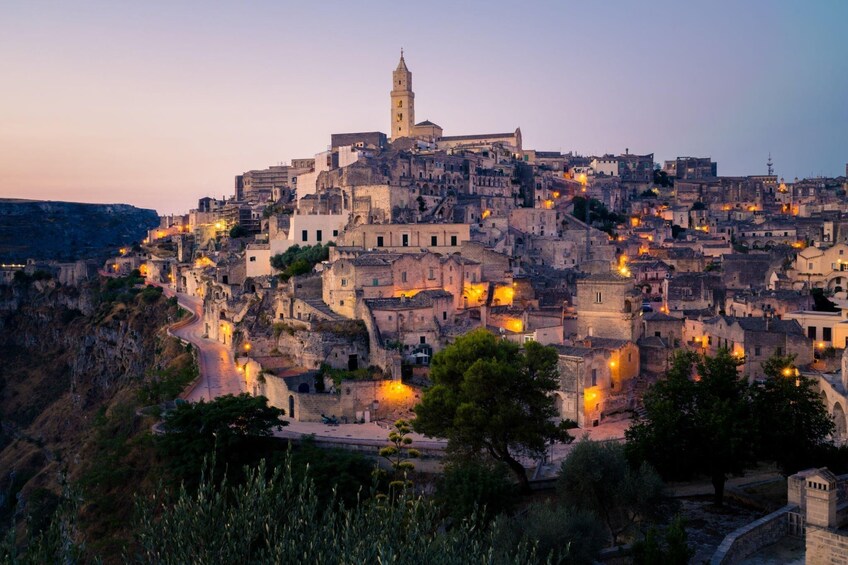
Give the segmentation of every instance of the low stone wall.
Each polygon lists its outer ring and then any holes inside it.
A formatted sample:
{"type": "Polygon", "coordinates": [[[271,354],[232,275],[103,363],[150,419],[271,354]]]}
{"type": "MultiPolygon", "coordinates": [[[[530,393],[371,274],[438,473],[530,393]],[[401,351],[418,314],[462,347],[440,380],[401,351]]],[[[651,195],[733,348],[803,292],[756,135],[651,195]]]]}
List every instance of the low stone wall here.
{"type": "Polygon", "coordinates": [[[788,505],[766,516],[739,528],[726,536],[713,555],[710,562],[711,565],[723,565],[735,563],[764,547],[775,543],[788,534],[788,514],[793,511],[798,512],[798,507],[794,505],[788,505]]]}
{"type": "Polygon", "coordinates": [[[814,527],[808,527],[806,534],[806,563],[825,563],[837,565],[848,565],[848,536],[840,532],[814,527]]]}

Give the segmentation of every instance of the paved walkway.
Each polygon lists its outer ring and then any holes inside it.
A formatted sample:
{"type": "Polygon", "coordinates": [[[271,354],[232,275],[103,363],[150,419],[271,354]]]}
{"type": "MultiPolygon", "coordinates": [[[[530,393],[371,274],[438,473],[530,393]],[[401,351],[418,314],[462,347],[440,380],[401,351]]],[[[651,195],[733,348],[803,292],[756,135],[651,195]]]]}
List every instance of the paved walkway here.
{"type": "Polygon", "coordinates": [[[202,299],[177,292],[167,286],[163,286],[165,295],[171,297],[176,296],[179,304],[193,314],[189,322],[172,326],[170,334],[185,340],[197,347],[200,373],[200,379],[186,395],[185,399],[194,402],[211,399],[228,394],[236,395],[246,391],[243,376],[237,370],[232,354],[228,348],[216,341],[206,338],[202,314],[202,299]]]}

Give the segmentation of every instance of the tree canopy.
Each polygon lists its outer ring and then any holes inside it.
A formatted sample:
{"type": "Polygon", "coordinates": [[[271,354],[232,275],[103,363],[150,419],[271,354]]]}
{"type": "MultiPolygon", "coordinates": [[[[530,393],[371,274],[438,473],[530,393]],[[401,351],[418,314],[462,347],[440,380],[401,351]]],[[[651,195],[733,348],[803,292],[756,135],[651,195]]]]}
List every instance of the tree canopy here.
{"type": "Polygon", "coordinates": [[[256,439],[271,436],[273,431],[288,424],[279,418],[284,414],[283,410],[269,406],[264,396],[251,396],[245,392],[237,396],[225,395],[208,402],[187,403],[178,405],[175,410],[166,415],[162,426],[165,433],[157,438],[157,448],[175,480],[192,483],[198,479],[205,458],[211,455],[215,460],[216,468],[221,470],[231,468],[237,471],[256,455],[256,439]]]}
{"type": "Polygon", "coordinates": [[[296,244],[289,248],[285,252],[273,256],[270,260],[271,266],[275,269],[281,271],[280,276],[283,280],[287,280],[292,277],[308,273],[312,270],[317,263],[328,260],[329,254],[330,242],[326,245],[317,244],[313,246],[300,246],[296,244]]]}
{"type": "Polygon", "coordinates": [[[816,389],[816,383],[811,379],[801,375],[794,364],[795,355],[782,356],[774,355],[762,364],[765,378],[752,386],[752,399],[756,423],[758,453],[762,458],[774,460],[787,475],[808,466],[821,447],[829,442],[829,438],[834,430],[834,423],[816,389]]]}
{"type": "Polygon", "coordinates": [[[812,380],[803,377],[792,364],[794,357],[773,356],[763,363],[764,379],[750,384],[738,374],[737,367],[745,361],[722,349],[713,358],[692,352],[678,352],[666,378],[650,388],[644,398],[646,417],[626,431],[628,453],[634,461],[648,461],[667,479],[687,479],[698,474],[709,475],[713,483],[717,505],[722,504],[724,484],[729,474],[740,474],[757,460],[776,461],[787,474],[813,464],[820,448],[828,443],[834,426],[812,380]]]}
{"type": "Polygon", "coordinates": [[[753,421],[747,382],[740,377],[737,370],[742,361],[722,348],[715,357],[701,356],[693,352],[679,352],[675,357],[666,379],[657,383],[649,389],[644,398],[646,417],[632,426],[626,433],[628,451],[636,461],[648,461],[667,479],[686,479],[700,473],[708,475],[713,483],[716,505],[722,505],[724,488],[728,474],[740,474],[753,460],[753,421]]]}
{"type": "Polygon", "coordinates": [[[520,457],[542,458],[550,441],[568,442],[572,440],[566,430],[574,423],[552,421],[556,415],[552,393],[558,388],[557,351],[534,342],[526,343],[523,350],[516,344],[499,338],[484,329],[478,329],[463,336],[434,356],[430,376],[434,384],[425,391],[421,403],[415,407],[414,427],[419,433],[448,439],[448,451],[452,456],[469,457],[485,454],[507,465],[525,491],[530,487],[520,457]]]}
{"type": "Polygon", "coordinates": [[[631,467],[626,457],[624,446],[617,443],[600,443],[582,439],[571,450],[563,462],[557,486],[558,494],[566,505],[577,510],[590,512],[604,523],[614,546],[618,544],[620,536],[639,523],[654,515],[660,506],[664,485],[656,471],[644,462],[638,467],[631,467]]]}

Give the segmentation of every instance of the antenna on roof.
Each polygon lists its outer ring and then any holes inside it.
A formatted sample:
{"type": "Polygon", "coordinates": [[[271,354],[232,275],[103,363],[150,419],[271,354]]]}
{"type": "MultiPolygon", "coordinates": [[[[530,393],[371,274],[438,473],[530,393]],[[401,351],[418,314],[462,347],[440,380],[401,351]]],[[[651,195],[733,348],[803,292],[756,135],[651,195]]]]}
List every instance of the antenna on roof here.
{"type": "Polygon", "coordinates": [[[770,152],[769,153],[767,164],[768,175],[771,176],[773,175],[773,165],[772,158],[770,152]]]}

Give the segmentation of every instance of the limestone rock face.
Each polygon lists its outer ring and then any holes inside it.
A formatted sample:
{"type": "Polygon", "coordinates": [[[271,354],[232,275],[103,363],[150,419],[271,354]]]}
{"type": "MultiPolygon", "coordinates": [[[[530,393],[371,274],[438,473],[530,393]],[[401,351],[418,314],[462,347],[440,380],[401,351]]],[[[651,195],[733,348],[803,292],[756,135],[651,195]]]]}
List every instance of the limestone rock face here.
{"type": "Polygon", "coordinates": [[[114,253],[116,248],[144,238],[147,230],[155,227],[160,223],[156,211],[138,208],[124,204],[89,204],[65,202],[0,199],[0,262],[22,263],[28,259],[70,261],[88,258],[97,258],[106,251],[114,253]]]}

